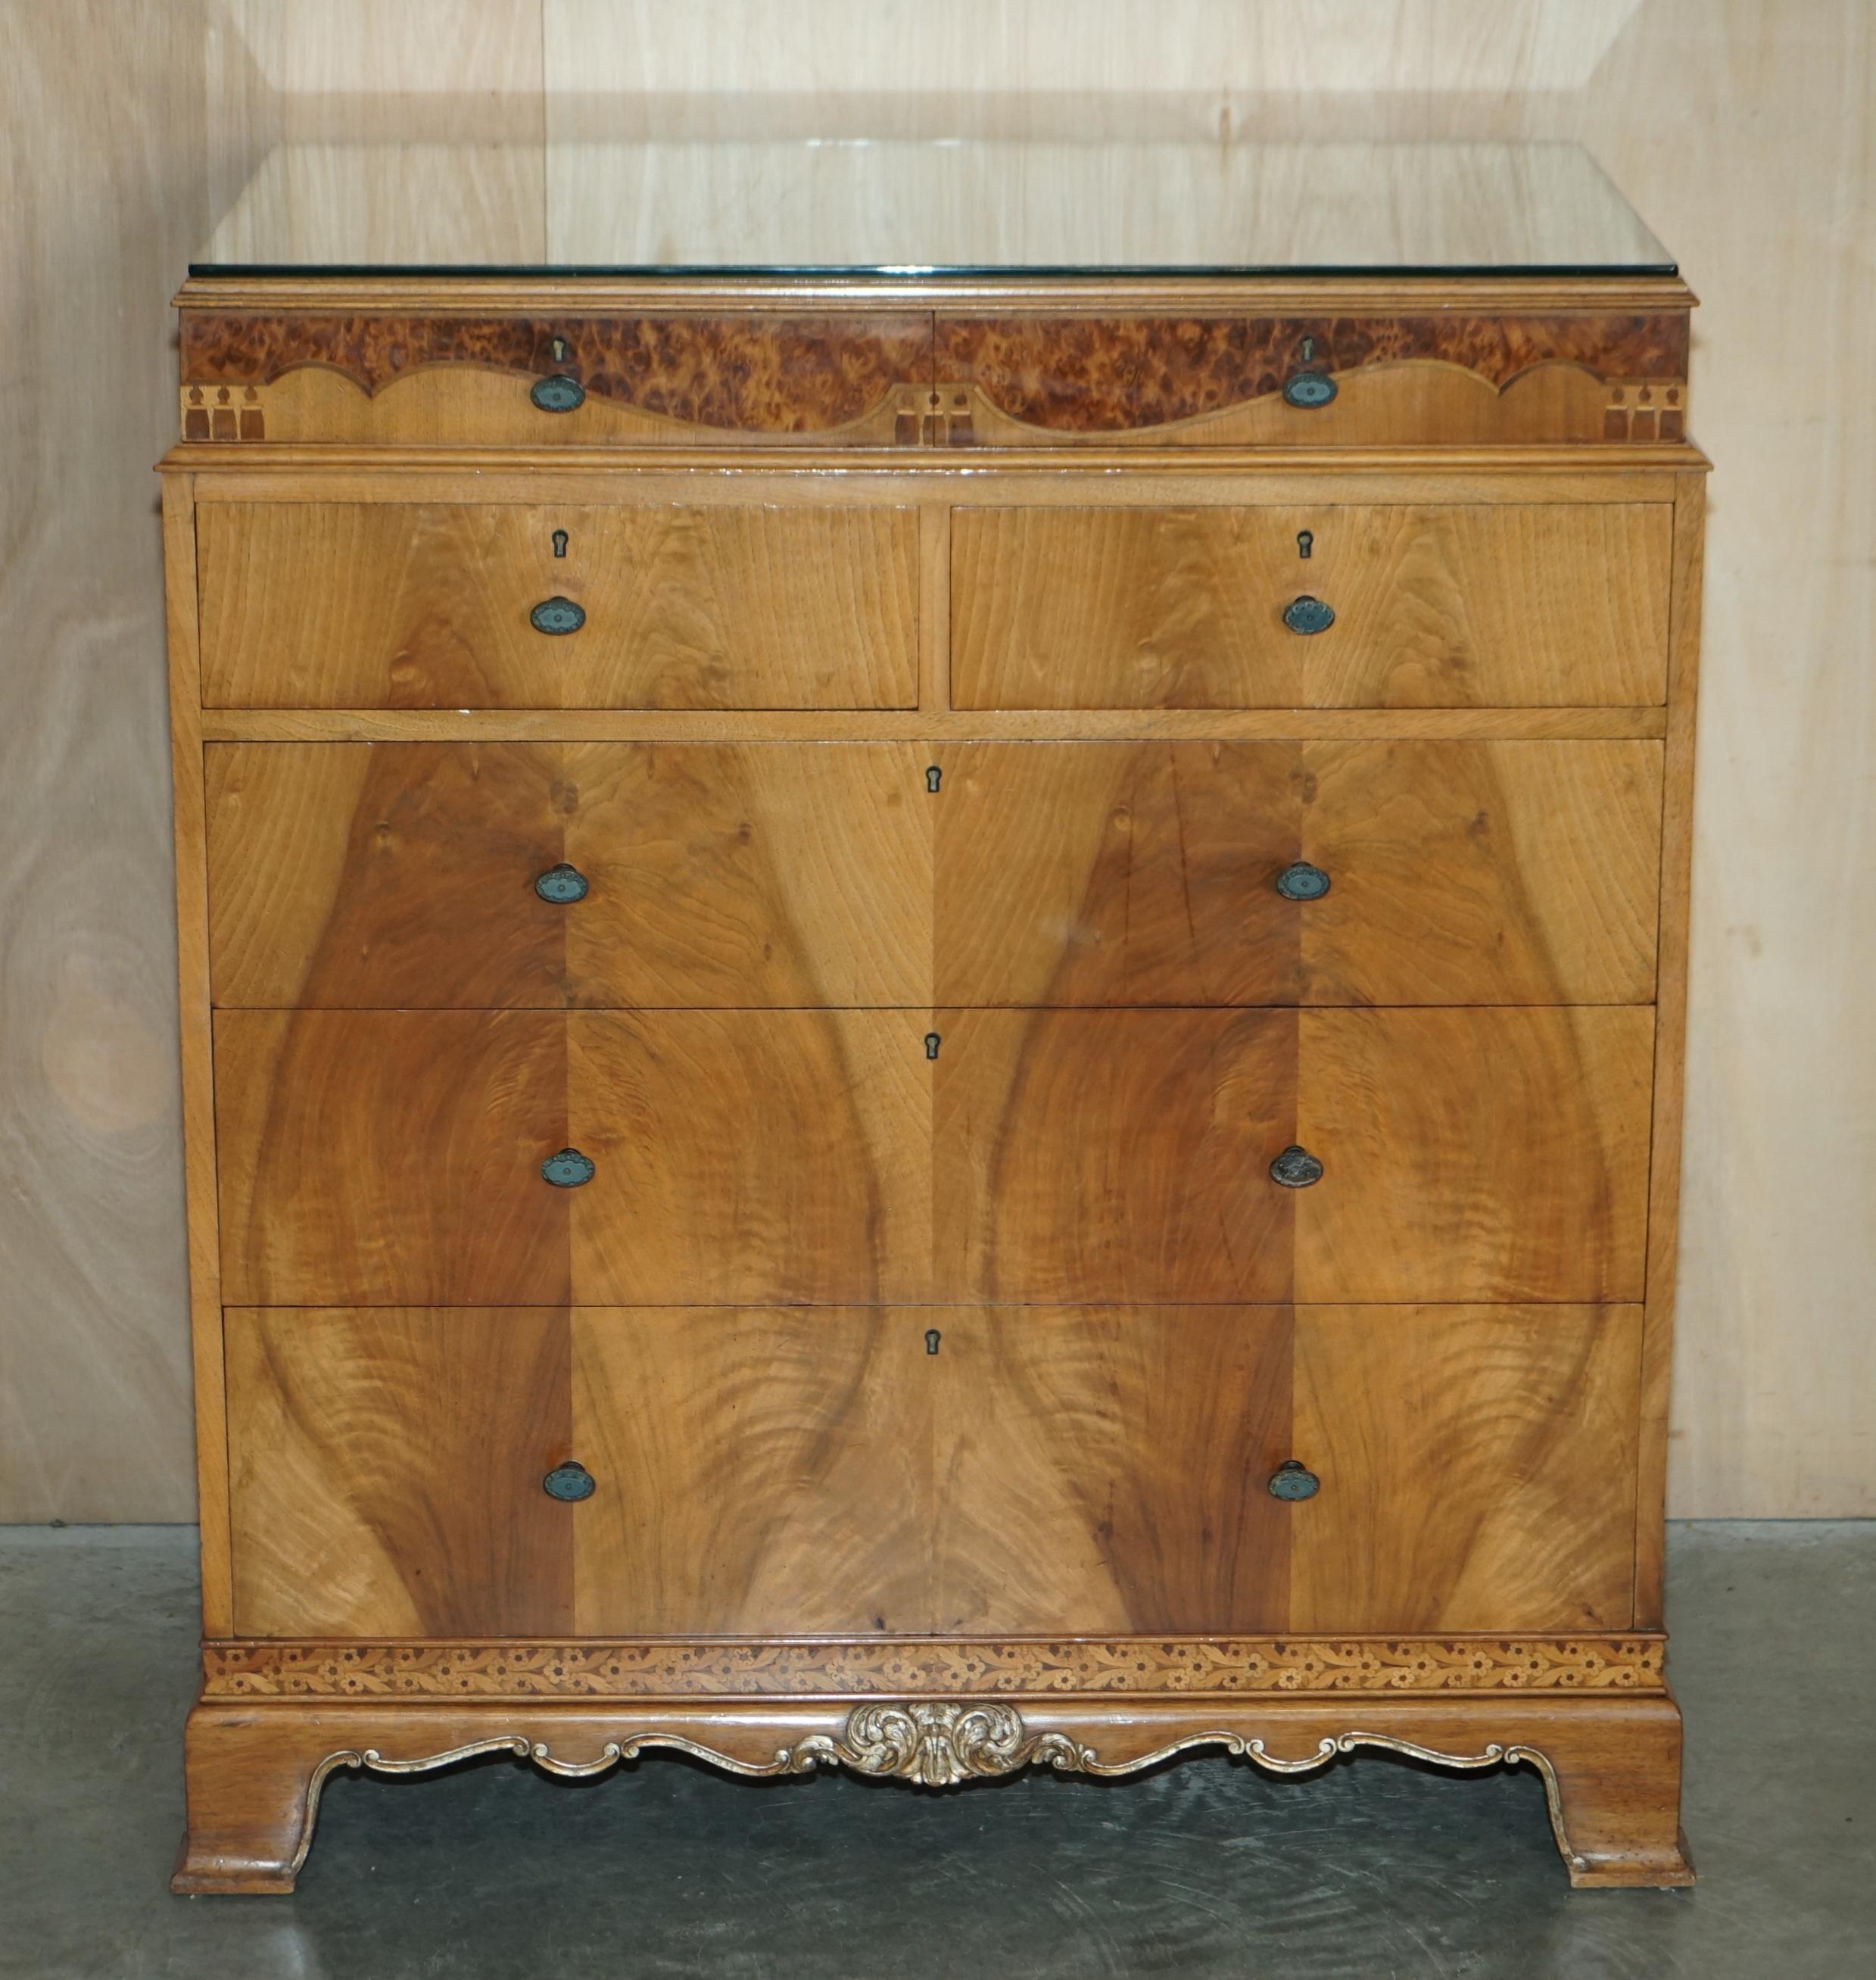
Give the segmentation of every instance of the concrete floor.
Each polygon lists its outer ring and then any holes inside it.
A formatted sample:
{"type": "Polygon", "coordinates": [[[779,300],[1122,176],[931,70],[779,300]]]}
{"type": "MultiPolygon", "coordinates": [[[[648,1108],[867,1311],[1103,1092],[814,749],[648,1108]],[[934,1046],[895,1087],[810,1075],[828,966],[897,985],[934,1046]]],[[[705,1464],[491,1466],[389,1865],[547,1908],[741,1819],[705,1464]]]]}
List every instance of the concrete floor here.
{"type": "Polygon", "coordinates": [[[1672,1673],[1689,1723],[1685,1822],[1702,1882],[1693,1892],[1570,1892],[1552,1845],[1539,1780],[1526,1771],[1466,1780],[1368,1755],[1308,1781],[1273,1779],[1220,1759],[1199,1759],[1127,1784],[1097,1784],[1040,1774],[944,1796],[835,1776],[745,1785],[668,1759],[590,1784],[562,1784],[499,1759],[412,1783],[337,1778],[327,1791],[314,1849],[294,1898],[174,1899],[164,1888],[181,1822],[178,1731],[191,1694],[194,1632],[193,1532],[181,1528],[0,1529],[0,1976],[43,1980],[309,1980],[659,1976],[1140,1975],[1568,1977],[1568,1980],[1858,1980],[1876,1973],[1875,1523],[1682,1527],[1671,1536],[1672,1673]]]}

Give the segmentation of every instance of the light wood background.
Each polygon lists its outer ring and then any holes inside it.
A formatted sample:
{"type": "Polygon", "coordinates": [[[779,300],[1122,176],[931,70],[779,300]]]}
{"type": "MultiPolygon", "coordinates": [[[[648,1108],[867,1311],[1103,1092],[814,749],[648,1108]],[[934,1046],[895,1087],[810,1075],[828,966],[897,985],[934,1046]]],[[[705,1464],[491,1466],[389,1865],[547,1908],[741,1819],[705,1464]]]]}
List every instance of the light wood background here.
{"type": "MultiPolygon", "coordinates": [[[[1251,140],[1566,138],[1585,142],[1678,257],[1698,292],[1692,427],[1714,459],[1698,805],[1685,1204],[1670,1510],[1682,1516],[1876,1514],[1876,12],[1866,0],[0,0],[0,1520],[174,1520],[192,1511],[154,460],[174,425],[172,288],[258,160],[282,138],[389,142],[667,135],[1137,135],[1251,140]]],[[[500,240],[542,190],[537,170],[495,172],[447,210],[467,251],[500,240]]]]}

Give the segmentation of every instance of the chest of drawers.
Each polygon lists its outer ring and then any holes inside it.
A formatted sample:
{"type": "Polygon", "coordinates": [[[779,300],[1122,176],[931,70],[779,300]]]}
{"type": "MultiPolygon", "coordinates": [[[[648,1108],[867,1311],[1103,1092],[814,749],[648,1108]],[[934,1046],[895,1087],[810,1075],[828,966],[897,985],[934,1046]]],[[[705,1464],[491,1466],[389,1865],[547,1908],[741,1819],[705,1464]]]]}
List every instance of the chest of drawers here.
{"type": "Polygon", "coordinates": [[[1678,1883],[1679,1718],[1662,1679],[1661,1510],[1674,1233],[1702,468],[1685,434],[1688,293],[1669,274],[1513,278],[195,278],[181,297],[181,442],[164,463],[204,1574],[204,1682],[190,1726],[183,1891],[291,1889],[334,1769],[413,1773],[492,1750],[580,1776],[668,1748],[748,1776],[832,1766],[943,1785],[1041,1766],[1105,1777],[1189,1750],[1303,1773],[1363,1746],[1539,1772],[1573,1882],[1678,1883]]]}

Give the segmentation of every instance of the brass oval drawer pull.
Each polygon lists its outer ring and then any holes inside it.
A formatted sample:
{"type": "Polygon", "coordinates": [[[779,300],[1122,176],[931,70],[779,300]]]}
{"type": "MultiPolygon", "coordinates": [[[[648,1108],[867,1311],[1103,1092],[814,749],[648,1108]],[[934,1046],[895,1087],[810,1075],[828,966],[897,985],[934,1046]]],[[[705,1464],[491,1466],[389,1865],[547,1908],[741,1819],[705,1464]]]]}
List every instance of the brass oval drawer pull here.
{"type": "Polygon", "coordinates": [[[1282,387],[1282,396],[1289,405],[1302,409],[1314,409],[1326,405],[1335,398],[1338,389],[1334,380],[1323,372],[1304,370],[1291,374],[1282,387]]]}
{"type": "Polygon", "coordinates": [[[578,1502],[592,1497],[596,1489],[596,1482],[589,1471],[576,1460],[569,1460],[548,1472],[542,1480],[543,1488],[550,1497],[564,1502],[578,1502]]]}
{"type": "Polygon", "coordinates": [[[533,404],[540,410],[560,414],[574,410],[583,404],[586,394],[579,380],[556,374],[538,380],[532,387],[530,396],[533,404]]]}
{"type": "Polygon", "coordinates": [[[1319,900],[1330,890],[1330,876],[1322,869],[1307,862],[1297,862],[1286,868],[1276,879],[1275,890],[1284,899],[1297,902],[1319,900]]]}
{"type": "Polygon", "coordinates": [[[1267,1482],[1267,1490],[1272,1497],[1287,1501],[1299,1501],[1314,1497],[1320,1490],[1320,1479],[1296,1459],[1284,1460],[1267,1482]]]}
{"type": "Polygon", "coordinates": [[[1336,614],[1326,603],[1306,593],[1297,597],[1285,607],[1282,614],[1283,623],[1290,631],[1302,635],[1314,635],[1326,630],[1334,623],[1336,614]]]}
{"type": "Polygon", "coordinates": [[[1283,1186],[1293,1188],[1309,1187],[1320,1180],[1325,1171],[1321,1161],[1297,1144],[1290,1144],[1270,1162],[1269,1171],[1273,1179],[1283,1186]]]}
{"type": "Polygon", "coordinates": [[[562,861],[540,875],[533,885],[538,897],[550,904],[564,905],[584,899],[590,889],[586,878],[569,863],[562,861]]]}
{"type": "Polygon", "coordinates": [[[543,1179],[556,1188],[569,1188],[583,1186],[592,1180],[596,1171],[594,1162],[576,1148],[566,1148],[546,1159],[540,1167],[543,1179]]]}
{"type": "Polygon", "coordinates": [[[557,595],[537,603],[530,612],[530,622],[536,630],[548,635],[565,635],[577,631],[586,621],[585,610],[574,601],[557,595]]]}

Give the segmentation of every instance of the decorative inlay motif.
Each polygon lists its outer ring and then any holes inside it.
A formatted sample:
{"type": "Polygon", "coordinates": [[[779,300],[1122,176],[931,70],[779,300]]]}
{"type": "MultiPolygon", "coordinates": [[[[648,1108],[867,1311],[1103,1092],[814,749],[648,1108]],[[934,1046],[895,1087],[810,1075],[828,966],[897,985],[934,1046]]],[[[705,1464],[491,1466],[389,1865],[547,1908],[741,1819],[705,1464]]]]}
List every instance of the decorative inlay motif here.
{"type": "Polygon", "coordinates": [[[975,387],[1005,415],[1048,430],[1121,433],[1217,413],[1283,390],[1307,340],[1312,340],[1311,367],[1330,375],[1409,360],[1436,360],[1469,370],[1501,390],[1534,366],[1559,360],[1579,365],[1600,378],[1685,384],[1688,344],[1688,315],[1678,311],[1652,314],[1510,316],[1442,314],[1418,317],[1260,317],[1248,316],[1114,317],[1033,315],[939,319],[937,349],[939,379],[975,387]]]}
{"type": "Polygon", "coordinates": [[[929,315],[573,317],[278,314],[184,311],[181,348],[187,438],[224,437],[187,430],[189,387],[263,385],[299,367],[320,366],[348,377],[369,395],[422,367],[454,364],[533,376],[561,372],[577,378],[586,393],[688,424],[724,430],[800,433],[824,431],[858,420],[906,380],[930,380],[931,327],[929,315]]]}
{"type": "Polygon", "coordinates": [[[1174,1639],[1007,1643],[906,1639],[792,1643],[646,1642],[556,1645],[520,1643],[224,1643],[204,1646],[205,1696],[340,1697],[416,1696],[636,1697],[948,1693],[971,1696],[1125,1693],[1247,1694],[1297,1693],[1646,1690],[1662,1689],[1663,1639],[1637,1638],[1174,1639]]]}

